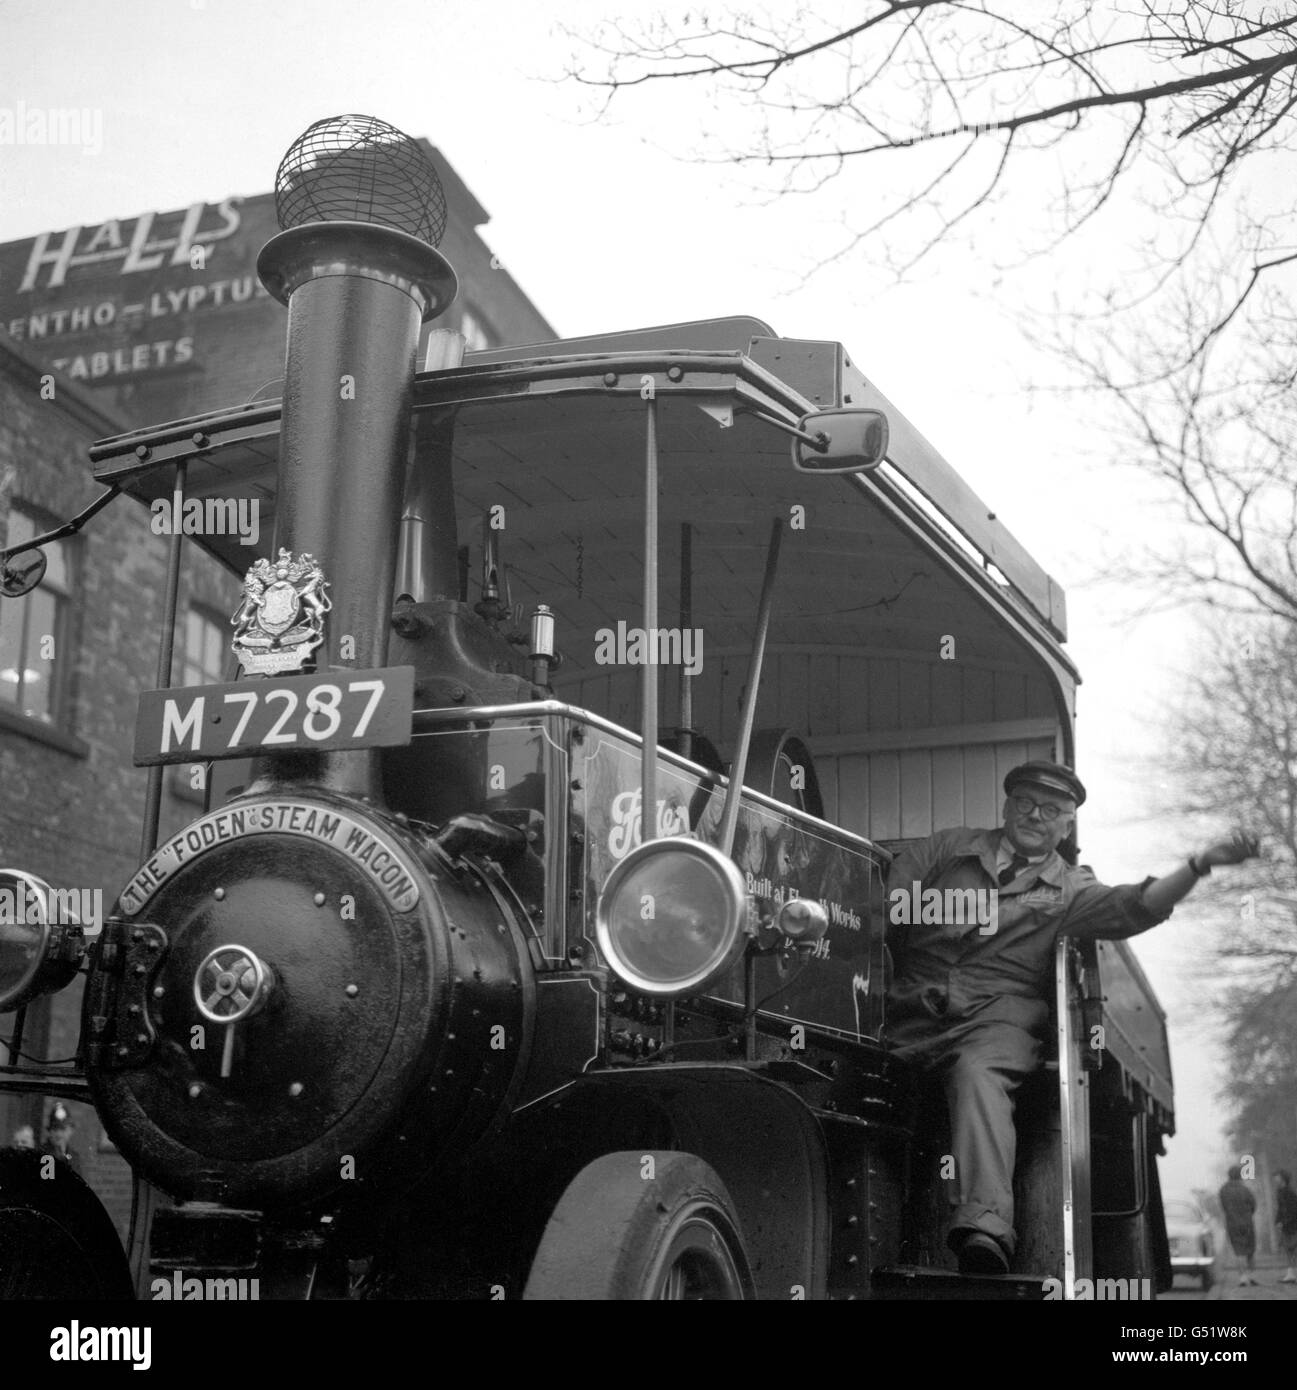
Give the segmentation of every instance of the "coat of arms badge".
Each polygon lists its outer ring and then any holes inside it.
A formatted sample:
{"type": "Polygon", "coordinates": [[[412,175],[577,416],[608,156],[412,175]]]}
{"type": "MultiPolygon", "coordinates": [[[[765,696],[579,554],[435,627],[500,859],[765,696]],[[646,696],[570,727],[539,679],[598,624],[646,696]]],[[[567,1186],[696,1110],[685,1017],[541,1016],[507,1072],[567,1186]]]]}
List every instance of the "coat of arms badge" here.
{"type": "Polygon", "coordinates": [[[244,596],[231,621],[236,630],[231,644],[245,673],[252,675],[277,675],[289,671],[306,671],[316,649],[323,643],[323,621],[332,604],[325,591],[328,585],[317,562],[307,553],[295,558],[287,549],[280,549],[278,560],[261,559],[249,569],[244,582],[244,596]]]}

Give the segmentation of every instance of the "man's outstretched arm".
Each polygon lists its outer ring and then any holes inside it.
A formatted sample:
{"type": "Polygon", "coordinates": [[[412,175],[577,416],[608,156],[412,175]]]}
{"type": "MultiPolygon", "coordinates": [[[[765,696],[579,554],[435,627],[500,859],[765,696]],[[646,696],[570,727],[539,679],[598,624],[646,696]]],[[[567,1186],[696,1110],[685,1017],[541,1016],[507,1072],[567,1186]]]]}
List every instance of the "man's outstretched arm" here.
{"type": "Polygon", "coordinates": [[[1197,882],[1215,867],[1236,864],[1259,854],[1259,839],[1241,830],[1235,830],[1229,839],[1215,843],[1191,856],[1184,864],[1170,873],[1152,881],[1145,886],[1141,899],[1142,906],[1156,917],[1163,917],[1194,888],[1197,882]]]}

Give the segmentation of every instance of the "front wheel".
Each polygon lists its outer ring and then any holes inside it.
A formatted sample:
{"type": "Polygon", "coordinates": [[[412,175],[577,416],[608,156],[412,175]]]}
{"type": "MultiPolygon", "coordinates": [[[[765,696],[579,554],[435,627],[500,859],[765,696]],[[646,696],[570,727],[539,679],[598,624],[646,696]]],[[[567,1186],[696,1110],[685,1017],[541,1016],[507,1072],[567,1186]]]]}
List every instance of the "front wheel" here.
{"type": "Polygon", "coordinates": [[[725,1187],[708,1164],[686,1153],[625,1151],[606,1155],[586,1166],[565,1190],[543,1234],[523,1296],[526,1300],[644,1300],[727,1301],[755,1297],[738,1219],[725,1187]]]}

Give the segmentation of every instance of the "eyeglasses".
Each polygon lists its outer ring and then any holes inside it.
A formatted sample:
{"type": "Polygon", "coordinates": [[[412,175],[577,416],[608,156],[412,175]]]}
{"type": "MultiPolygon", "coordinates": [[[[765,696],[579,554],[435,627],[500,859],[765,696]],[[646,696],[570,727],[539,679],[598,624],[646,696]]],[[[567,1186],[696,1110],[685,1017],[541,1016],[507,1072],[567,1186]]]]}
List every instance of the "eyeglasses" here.
{"type": "Polygon", "coordinates": [[[1062,812],[1061,808],[1051,803],[1039,803],[1028,797],[1019,795],[1010,798],[1011,803],[1016,811],[1023,816],[1028,816],[1034,810],[1039,811],[1042,820],[1046,822],[1054,822],[1062,812]]]}

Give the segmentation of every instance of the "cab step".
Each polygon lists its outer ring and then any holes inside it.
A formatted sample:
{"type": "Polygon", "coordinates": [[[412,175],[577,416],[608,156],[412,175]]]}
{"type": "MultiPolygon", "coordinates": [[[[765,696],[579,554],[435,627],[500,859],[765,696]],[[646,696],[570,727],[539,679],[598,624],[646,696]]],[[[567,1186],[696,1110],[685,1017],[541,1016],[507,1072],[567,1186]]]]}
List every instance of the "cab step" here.
{"type": "Polygon", "coordinates": [[[871,1298],[881,1300],[989,1300],[1044,1301],[1046,1276],[1023,1274],[989,1275],[962,1275],[952,1270],[935,1267],[896,1265],[874,1270],[871,1280],[871,1298]]]}

